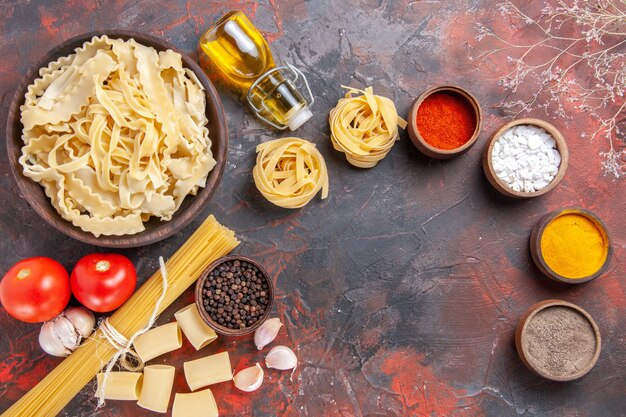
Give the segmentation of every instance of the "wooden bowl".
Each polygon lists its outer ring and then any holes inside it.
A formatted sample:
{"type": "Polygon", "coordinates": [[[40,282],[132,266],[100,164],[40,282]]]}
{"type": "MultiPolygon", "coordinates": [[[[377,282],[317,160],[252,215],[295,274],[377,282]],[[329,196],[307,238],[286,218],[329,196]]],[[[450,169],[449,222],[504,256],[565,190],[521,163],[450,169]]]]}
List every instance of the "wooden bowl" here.
{"type": "Polygon", "coordinates": [[[539,119],[531,118],[522,118],[524,119],[514,120],[505,124],[496,131],[490,138],[485,146],[482,161],[483,169],[487,178],[491,185],[503,194],[509,197],[518,198],[518,199],[536,197],[544,194],[555,188],[564,176],[568,165],[569,158],[567,145],[563,136],[558,129],[549,123],[539,119]],[[492,150],[496,140],[503,132],[510,128],[519,125],[532,125],[542,128],[554,138],[556,142],[556,146],[561,156],[561,162],[557,173],[551,182],[544,188],[535,192],[526,192],[516,191],[508,187],[496,174],[492,164],[492,150]]]}
{"type": "Polygon", "coordinates": [[[7,150],[10,166],[22,195],[39,215],[52,226],[61,232],[73,238],[92,245],[116,248],[135,247],[155,243],[181,230],[203,211],[219,183],[226,164],[228,137],[227,125],[222,104],[215,88],[201,69],[191,58],[172,45],[156,37],[138,32],[119,30],[108,30],[88,33],[71,38],[51,50],[32,67],[17,88],[9,109],[6,131],[7,150]],[[181,54],[184,65],[195,73],[206,92],[206,114],[209,125],[212,152],[217,164],[209,174],[204,188],[199,189],[196,196],[187,196],[170,221],[164,222],[153,217],[149,222],[144,223],[145,230],[137,234],[118,236],[101,236],[97,238],[92,234],[83,230],[62,218],[51,204],[41,185],[22,174],[22,168],[18,161],[23,144],[20,106],[24,103],[27,87],[37,78],[39,69],[60,57],[68,55],[92,37],[103,35],[126,40],[133,38],[141,44],[153,47],[158,51],[170,49],[181,54]]]}
{"type": "Polygon", "coordinates": [[[262,265],[250,258],[240,255],[232,255],[217,259],[205,269],[197,281],[195,289],[195,301],[201,317],[215,332],[222,335],[238,337],[252,333],[266,320],[270,317],[274,302],[274,298],[275,292],[271,278],[267,271],[262,265]],[[221,325],[212,319],[209,314],[205,309],[202,302],[203,298],[202,290],[209,275],[212,271],[223,263],[229,261],[234,261],[236,260],[251,264],[258,268],[268,285],[268,303],[264,315],[257,320],[252,326],[241,329],[231,329],[221,325]]]}
{"type": "Polygon", "coordinates": [[[533,260],[538,268],[548,277],[556,281],[569,284],[578,284],[590,281],[601,275],[609,266],[612,255],[612,244],[605,224],[599,217],[590,211],[585,209],[575,207],[571,207],[553,211],[540,219],[532,230],[530,238],[530,250],[533,260]],[[594,273],[586,277],[574,279],[565,277],[552,270],[546,263],[541,250],[541,242],[544,230],[549,223],[560,216],[568,213],[573,213],[581,215],[592,221],[602,233],[604,238],[607,243],[607,252],[605,260],[602,266],[594,273]]]}
{"type": "Polygon", "coordinates": [[[437,159],[449,159],[460,155],[467,151],[476,141],[480,133],[482,121],[482,112],[479,104],[477,100],[471,93],[460,87],[452,85],[435,86],[427,90],[418,97],[413,103],[410,108],[408,118],[408,131],[410,139],[417,149],[429,157],[437,159]],[[469,140],[464,144],[456,149],[446,150],[434,147],[425,141],[419,132],[416,123],[417,113],[420,106],[427,97],[434,93],[443,91],[455,93],[467,99],[474,109],[476,118],[476,126],[473,134],[469,140]]]}
{"type": "Polygon", "coordinates": [[[595,365],[599,357],[601,349],[601,336],[597,325],[591,316],[582,308],[574,304],[561,300],[552,299],[539,302],[531,306],[521,317],[516,328],[515,337],[515,341],[516,349],[523,363],[531,370],[537,374],[547,379],[561,382],[574,380],[580,378],[589,372],[595,365]],[[552,375],[545,372],[541,369],[535,367],[529,359],[529,354],[525,340],[527,326],[535,315],[542,310],[556,306],[567,307],[576,311],[582,315],[587,319],[594,331],[596,345],[594,354],[592,358],[579,372],[574,375],[565,377],[552,375]]]}

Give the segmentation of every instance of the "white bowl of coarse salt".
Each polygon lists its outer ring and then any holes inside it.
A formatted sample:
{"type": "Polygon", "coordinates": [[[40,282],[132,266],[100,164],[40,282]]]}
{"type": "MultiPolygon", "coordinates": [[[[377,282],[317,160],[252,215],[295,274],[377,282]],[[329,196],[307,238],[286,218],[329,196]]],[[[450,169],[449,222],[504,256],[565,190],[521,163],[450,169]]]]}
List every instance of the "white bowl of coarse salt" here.
{"type": "Polygon", "coordinates": [[[500,192],[510,197],[521,198],[535,197],[546,193],[555,187],[560,182],[564,175],[568,164],[568,151],[566,143],[562,135],[554,126],[540,119],[526,118],[509,122],[496,131],[487,143],[483,157],[483,168],[490,183],[500,192]]]}

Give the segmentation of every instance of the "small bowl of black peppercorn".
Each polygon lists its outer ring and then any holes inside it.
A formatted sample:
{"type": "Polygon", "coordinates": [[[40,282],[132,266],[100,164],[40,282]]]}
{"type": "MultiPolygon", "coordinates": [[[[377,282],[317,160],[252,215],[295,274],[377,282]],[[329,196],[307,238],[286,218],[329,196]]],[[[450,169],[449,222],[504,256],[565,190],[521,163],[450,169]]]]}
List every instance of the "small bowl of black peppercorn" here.
{"type": "Polygon", "coordinates": [[[273,306],[274,296],[274,289],[269,275],[263,266],[251,259],[240,255],[222,257],[209,265],[201,275],[196,284],[195,294],[196,302],[199,312],[204,321],[217,333],[230,336],[240,336],[254,332],[270,315],[273,306]]]}

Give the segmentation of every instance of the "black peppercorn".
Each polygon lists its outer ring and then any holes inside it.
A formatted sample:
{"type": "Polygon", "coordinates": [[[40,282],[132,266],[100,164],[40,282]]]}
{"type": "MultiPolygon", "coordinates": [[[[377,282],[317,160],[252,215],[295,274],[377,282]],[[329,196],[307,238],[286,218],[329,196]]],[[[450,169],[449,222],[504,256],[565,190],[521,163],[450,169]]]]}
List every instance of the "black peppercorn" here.
{"type": "Polygon", "coordinates": [[[255,266],[238,260],[224,262],[212,271],[207,278],[201,293],[203,306],[213,321],[229,329],[242,329],[251,326],[261,318],[269,304],[267,277],[255,266]]]}

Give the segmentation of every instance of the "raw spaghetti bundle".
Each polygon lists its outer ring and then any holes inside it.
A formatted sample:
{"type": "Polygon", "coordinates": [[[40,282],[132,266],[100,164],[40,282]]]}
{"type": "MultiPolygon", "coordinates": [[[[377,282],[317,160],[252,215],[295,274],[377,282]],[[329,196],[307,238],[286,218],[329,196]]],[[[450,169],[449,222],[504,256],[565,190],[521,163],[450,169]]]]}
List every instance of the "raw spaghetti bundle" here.
{"type": "Polygon", "coordinates": [[[352,165],[363,168],[371,168],[387,155],[395,141],[399,139],[397,125],[405,129],[407,122],[398,116],[394,103],[389,99],[385,97],[374,95],[372,87],[367,87],[364,91],[350,87],[341,86],[349,89],[344,98],[339,100],[336,107],[331,110],[329,118],[332,144],[335,150],[345,153],[347,159],[352,165]],[[357,96],[352,96],[359,93],[363,95],[357,96]]]}
{"type": "Polygon", "coordinates": [[[328,196],[328,175],[325,161],[315,145],[305,140],[293,137],[288,137],[263,143],[257,146],[257,160],[253,171],[253,175],[256,186],[265,198],[276,205],[286,208],[300,208],[306,204],[322,189],[322,200],[328,196]]]}
{"type": "MultiPolygon", "coordinates": [[[[6,411],[1,417],[50,417],[59,413],[63,408],[101,369],[118,351],[103,338],[102,332],[99,328],[94,334],[32,389],[6,411]]],[[[239,244],[233,231],[219,224],[212,215],[204,222],[173,256],[166,262],[167,278],[167,289],[158,310],[159,314],[175,301],[198,277],[203,270],[216,259],[227,254],[239,244]]],[[[149,322],[156,302],[161,296],[164,287],[161,272],[157,272],[143,284],[124,305],[119,308],[108,320],[109,324],[127,338],[134,334],[149,322]]]]}

